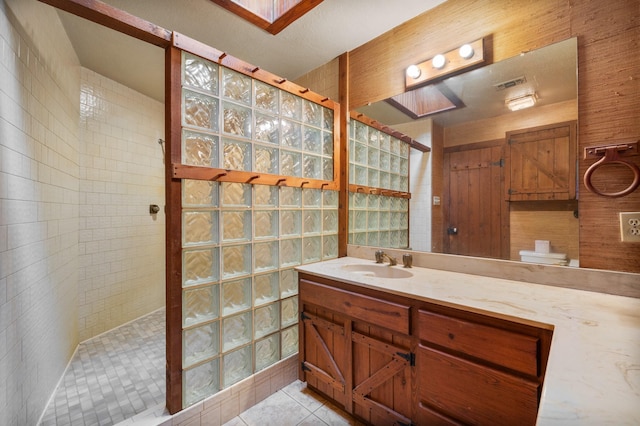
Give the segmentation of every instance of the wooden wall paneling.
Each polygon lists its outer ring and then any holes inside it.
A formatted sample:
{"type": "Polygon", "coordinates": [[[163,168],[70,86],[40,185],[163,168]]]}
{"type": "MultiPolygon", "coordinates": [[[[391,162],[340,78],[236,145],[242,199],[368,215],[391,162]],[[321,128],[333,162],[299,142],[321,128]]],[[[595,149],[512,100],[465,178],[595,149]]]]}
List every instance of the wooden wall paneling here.
{"type": "Polygon", "coordinates": [[[431,250],[434,252],[443,252],[446,225],[444,221],[448,210],[445,204],[445,199],[444,195],[448,189],[443,182],[444,171],[446,166],[444,163],[444,153],[443,149],[444,143],[444,132],[441,126],[434,122],[432,124],[432,141],[430,157],[431,157],[431,177],[432,181],[431,188],[432,198],[431,203],[431,250]],[[433,205],[433,197],[436,196],[440,198],[440,205],[433,205]]]}
{"type": "Polygon", "coordinates": [[[303,87],[307,87],[319,93],[321,93],[333,99],[339,99],[339,76],[340,74],[339,65],[340,60],[339,57],[299,77],[294,82],[303,87]]]}
{"type": "Polygon", "coordinates": [[[488,64],[516,55],[520,52],[535,49],[570,37],[569,14],[571,6],[567,0],[543,0],[530,3],[526,8],[517,0],[494,1],[488,0],[459,0],[455,2],[446,2],[351,51],[351,86],[350,102],[353,109],[396,95],[404,91],[404,71],[408,65],[428,59],[439,53],[483,37],[488,37],[487,58],[488,64]]]}
{"type": "MultiPolygon", "coordinates": [[[[579,117],[578,126],[579,158],[578,165],[580,178],[595,160],[586,160],[580,155],[585,147],[596,145],[638,140],[640,136],[640,80],[637,73],[640,68],[640,57],[629,53],[637,50],[640,37],[640,8],[635,0],[618,0],[606,4],[592,0],[587,2],[576,2],[572,11],[572,29],[579,38],[579,117]]],[[[618,213],[622,211],[640,211],[640,190],[627,196],[613,199],[596,195],[588,191],[580,179],[579,194],[580,232],[580,267],[640,272],[640,244],[620,242],[618,213]]],[[[628,171],[621,167],[608,167],[602,174],[594,173],[594,185],[603,184],[622,188],[629,179],[628,171]]],[[[640,157],[627,157],[631,161],[640,166],[640,157]]]]}
{"type": "Polygon", "coordinates": [[[334,151],[339,153],[339,185],[338,236],[338,256],[343,257],[347,255],[348,235],[348,218],[349,214],[348,199],[348,186],[349,178],[348,174],[349,166],[348,152],[349,140],[349,121],[350,105],[349,101],[350,85],[350,53],[344,53],[339,58],[339,102],[341,107],[340,124],[340,142],[338,150],[334,151]]]}
{"type": "Polygon", "coordinates": [[[535,247],[534,240],[550,240],[551,251],[555,253],[566,253],[568,259],[579,259],[579,227],[578,220],[571,209],[536,208],[528,205],[525,210],[512,208],[510,214],[510,260],[520,260],[519,250],[526,250],[533,251],[535,247]]]}
{"type": "Polygon", "coordinates": [[[174,414],[182,409],[182,248],[182,221],[181,216],[182,196],[181,179],[173,177],[171,163],[181,163],[181,50],[170,47],[166,50],[165,67],[165,157],[165,171],[166,255],[166,394],[166,406],[170,413],[174,414]]]}

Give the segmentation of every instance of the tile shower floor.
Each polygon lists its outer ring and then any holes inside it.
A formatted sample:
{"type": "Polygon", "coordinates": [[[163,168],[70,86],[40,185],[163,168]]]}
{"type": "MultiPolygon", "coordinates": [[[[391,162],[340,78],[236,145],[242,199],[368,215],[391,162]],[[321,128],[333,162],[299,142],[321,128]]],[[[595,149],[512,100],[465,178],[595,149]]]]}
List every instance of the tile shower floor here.
{"type": "MultiPolygon", "coordinates": [[[[121,423],[128,426],[160,424],[172,424],[166,421],[165,400],[165,312],[163,308],[113,330],[81,343],[47,408],[40,426],[113,425],[121,423]]],[[[348,414],[307,388],[305,382],[295,381],[226,423],[225,426],[262,426],[267,425],[282,426],[313,425],[363,425],[348,414]]]]}
{"type": "Polygon", "coordinates": [[[86,425],[112,425],[129,418],[150,408],[165,403],[165,309],[162,308],[136,320],[81,343],[48,406],[42,420],[41,426],[86,425]]]}

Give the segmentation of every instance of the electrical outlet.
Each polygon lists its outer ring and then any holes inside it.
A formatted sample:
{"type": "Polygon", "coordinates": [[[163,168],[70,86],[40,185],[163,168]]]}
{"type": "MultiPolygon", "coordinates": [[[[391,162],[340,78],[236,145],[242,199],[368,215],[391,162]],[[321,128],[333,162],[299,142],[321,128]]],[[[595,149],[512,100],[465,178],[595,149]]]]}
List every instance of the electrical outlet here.
{"type": "Polygon", "coordinates": [[[619,212],[620,219],[620,223],[621,241],[626,242],[640,242],[640,212],[619,212]]]}

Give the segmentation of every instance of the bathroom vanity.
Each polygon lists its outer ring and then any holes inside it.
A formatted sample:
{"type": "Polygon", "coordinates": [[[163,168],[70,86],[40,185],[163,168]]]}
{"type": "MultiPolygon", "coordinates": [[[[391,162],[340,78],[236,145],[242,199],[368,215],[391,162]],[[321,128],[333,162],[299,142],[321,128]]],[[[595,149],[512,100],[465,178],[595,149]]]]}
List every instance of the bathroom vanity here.
{"type": "Polygon", "coordinates": [[[640,416],[637,408],[640,380],[632,374],[639,351],[640,302],[636,299],[417,267],[407,269],[358,258],[347,257],[299,267],[300,353],[300,380],[360,419],[375,425],[388,424],[544,424],[562,420],[578,423],[582,420],[636,422],[640,416]],[[609,349],[606,341],[618,336],[618,342],[609,349]],[[625,395],[623,399],[614,399],[612,393],[625,395]],[[629,387],[634,388],[635,395],[624,392],[629,387]]]}

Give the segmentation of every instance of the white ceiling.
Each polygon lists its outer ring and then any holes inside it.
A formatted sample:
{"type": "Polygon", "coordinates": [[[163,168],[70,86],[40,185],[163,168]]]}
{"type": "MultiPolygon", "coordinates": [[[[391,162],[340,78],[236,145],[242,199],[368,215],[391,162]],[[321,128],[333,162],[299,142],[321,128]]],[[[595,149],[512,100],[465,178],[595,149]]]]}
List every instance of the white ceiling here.
{"type": "MultiPolygon", "coordinates": [[[[102,0],[107,3],[169,30],[179,32],[284,78],[293,80],[342,54],[355,48],[418,15],[444,2],[445,0],[326,0],[275,36],[256,27],[208,0],[102,0]]],[[[161,48],[145,43],[59,10],[62,22],[83,66],[158,100],[164,101],[164,52],[161,48]]]]}

